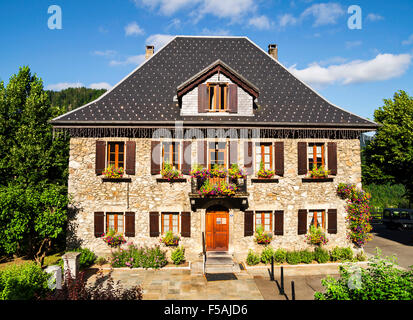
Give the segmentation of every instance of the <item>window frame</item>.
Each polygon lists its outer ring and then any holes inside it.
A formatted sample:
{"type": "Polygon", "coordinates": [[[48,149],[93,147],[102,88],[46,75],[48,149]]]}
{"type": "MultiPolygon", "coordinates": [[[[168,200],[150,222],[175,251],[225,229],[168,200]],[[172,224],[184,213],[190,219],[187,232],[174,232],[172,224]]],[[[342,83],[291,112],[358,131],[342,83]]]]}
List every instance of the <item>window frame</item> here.
{"type": "Polygon", "coordinates": [[[224,154],[224,168],[227,168],[228,162],[227,155],[228,157],[227,147],[228,149],[228,144],[225,140],[225,142],[215,141],[207,141],[208,157],[208,167],[210,170],[212,169],[214,164],[218,164],[216,159],[214,160],[215,162],[213,165],[212,160],[211,154],[213,153],[217,156],[219,152],[223,152],[224,154]],[[215,148],[215,149],[210,148],[210,144],[213,143],[216,145],[214,146],[218,146],[218,149],[215,148]],[[219,149],[219,144],[221,143],[224,143],[225,145],[223,149],[219,149]]]}
{"type": "Polygon", "coordinates": [[[114,164],[115,168],[124,168],[125,170],[126,160],[126,149],[125,142],[123,141],[113,141],[107,143],[107,147],[106,151],[107,153],[106,166],[108,167],[112,164],[114,164]],[[119,155],[122,154],[123,156],[122,166],[119,166],[119,155]],[[115,159],[114,163],[112,163],[111,158],[111,154],[115,154],[115,159]],[[121,153],[119,150],[119,146],[121,145],[123,146],[123,150],[121,153]],[[115,150],[113,151],[111,150],[111,146],[115,146],[115,150]]]}
{"type": "Polygon", "coordinates": [[[326,157],[325,153],[326,153],[325,143],[323,142],[309,142],[307,146],[307,161],[308,171],[312,171],[312,167],[310,163],[310,157],[309,148],[311,147],[313,148],[312,153],[313,158],[311,159],[313,160],[312,165],[317,164],[317,168],[320,168],[319,163],[317,160],[317,147],[321,145],[321,166],[326,169],[326,157]]]}
{"type": "Polygon", "coordinates": [[[264,224],[259,224],[263,226],[263,231],[266,232],[270,232],[270,234],[273,230],[273,213],[272,211],[268,211],[262,210],[264,211],[255,211],[254,214],[254,229],[255,231],[258,225],[257,223],[257,219],[258,215],[261,215],[261,221],[265,221],[264,222],[264,224]],[[269,223],[265,223],[266,222],[265,215],[268,214],[269,216],[269,223]],[[266,231],[265,226],[269,225],[269,230],[267,230],[266,231]]]}
{"type": "Polygon", "coordinates": [[[260,150],[261,159],[263,160],[265,157],[262,156],[267,154],[263,151],[265,151],[265,147],[268,146],[269,146],[270,153],[269,151],[270,159],[270,163],[269,161],[270,167],[271,168],[267,169],[265,166],[266,162],[264,162],[264,167],[266,170],[274,170],[273,166],[274,160],[273,162],[274,157],[273,150],[273,144],[270,142],[256,142],[255,145],[255,168],[257,173],[260,169],[260,162],[257,161],[257,155],[258,157],[257,148],[258,146],[260,150]]]}
{"type": "Polygon", "coordinates": [[[319,227],[317,217],[319,213],[321,214],[321,218],[322,222],[321,221],[321,226],[323,230],[326,230],[326,210],[322,209],[311,209],[313,210],[309,210],[310,219],[310,223],[309,226],[310,226],[314,225],[316,228],[319,227]]]}
{"type": "Polygon", "coordinates": [[[106,212],[105,215],[106,215],[105,220],[106,224],[105,229],[107,234],[109,231],[109,220],[110,216],[114,216],[114,222],[115,230],[113,230],[117,233],[124,234],[125,232],[125,216],[124,212],[106,212]],[[120,233],[118,229],[119,225],[118,217],[121,216],[122,216],[122,230],[120,233]]]}
{"type": "Polygon", "coordinates": [[[207,83],[208,97],[208,111],[211,112],[227,112],[228,110],[228,83],[216,82],[210,82],[212,83],[207,83]],[[213,91],[213,101],[211,101],[211,94],[213,91]],[[223,102],[222,99],[222,92],[224,97],[223,102]],[[222,101],[224,105],[222,107],[222,101]]]}
{"type": "Polygon", "coordinates": [[[168,232],[164,230],[164,226],[165,216],[168,216],[169,224],[169,229],[168,231],[172,231],[173,234],[179,234],[180,232],[180,213],[178,212],[161,212],[161,234],[163,235],[167,233],[165,232],[168,232]],[[176,216],[177,222],[177,230],[178,231],[174,232],[173,227],[173,217],[176,216]]]}
{"type": "Polygon", "coordinates": [[[181,165],[180,156],[181,146],[180,142],[174,141],[163,141],[161,145],[162,147],[162,155],[161,153],[162,161],[162,169],[164,169],[165,161],[165,145],[169,143],[169,148],[168,153],[173,156],[172,157],[172,163],[171,163],[174,169],[179,170],[181,169],[181,165]],[[176,160],[177,164],[177,168],[175,165],[175,154],[177,155],[177,159],[176,160]],[[178,148],[177,152],[173,152],[176,146],[178,148]]]}

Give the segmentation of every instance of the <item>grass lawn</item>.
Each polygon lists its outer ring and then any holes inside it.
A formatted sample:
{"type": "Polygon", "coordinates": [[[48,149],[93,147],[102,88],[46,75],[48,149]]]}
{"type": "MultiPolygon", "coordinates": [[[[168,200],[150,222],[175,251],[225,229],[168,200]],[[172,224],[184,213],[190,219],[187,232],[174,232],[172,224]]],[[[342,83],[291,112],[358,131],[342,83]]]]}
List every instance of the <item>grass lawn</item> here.
{"type": "MultiPolygon", "coordinates": [[[[1,257],[0,260],[0,271],[6,268],[11,265],[18,265],[33,261],[35,261],[26,257],[11,258],[7,258],[1,257]]],[[[63,252],[56,252],[58,253],[51,254],[45,257],[44,262],[44,267],[46,267],[52,265],[56,265],[61,258],[61,256],[65,253],[63,252]]]]}

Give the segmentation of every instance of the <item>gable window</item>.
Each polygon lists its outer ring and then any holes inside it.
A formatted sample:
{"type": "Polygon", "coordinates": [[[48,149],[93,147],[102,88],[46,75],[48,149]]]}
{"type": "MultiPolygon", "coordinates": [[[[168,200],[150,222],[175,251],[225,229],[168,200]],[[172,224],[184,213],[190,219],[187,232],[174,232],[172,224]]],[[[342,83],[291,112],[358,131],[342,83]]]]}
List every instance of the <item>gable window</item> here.
{"type": "Polygon", "coordinates": [[[309,171],[313,170],[312,169],[315,164],[319,169],[322,165],[325,169],[325,148],[324,143],[309,143],[308,146],[308,153],[307,151],[308,157],[308,163],[309,171]]]}
{"type": "Polygon", "coordinates": [[[270,143],[257,143],[256,146],[256,154],[255,152],[256,160],[256,169],[257,173],[260,169],[260,165],[262,160],[265,170],[272,170],[273,168],[273,163],[272,144],[270,143]]]}
{"type": "Polygon", "coordinates": [[[209,168],[211,169],[215,166],[213,165],[218,165],[219,168],[226,168],[226,142],[209,142],[209,164],[210,164],[209,168]]]}
{"type": "Polygon", "coordinates": [[[109,142],[108,145],[107,162],[107,166],[112,165],[117,168],[124,168],[124,155],[125,151],[124,142],[109,142]]]}
{"type": "Polygon", "coordinates": [[[256,212],[255,215],[255,228],[257,228],[260,224],[262,227],[264,232],[271,232],[272,228],[272,213],[270,212],[256,212]]]}
{"type": "Polygon", "coordinates": [[[209,111],[216,112],[223,112],[227,111],[228,91],[228,86],[227,84],[219,83],[209,83],[207,84],[208,90],[208,101],[209,111]]]}
{"type": "Polygon", "coordinates": [[[124,217],[123,213],[107,213],[106,216],[106,232],[108,232],[111,230],[115,231],[117,233],[123,233],[124,231],[124,217]]]}
{"type": "Polygon", "coordinates": [[[325,229],[325,210],[311,210],[309,211],[310,215],[310,220],[311,218],[310,226],[313,225],[316,227],[320,227],[324,229],[325,229]]]}
{"type": "Polygon", "coordinates": [[[179,213],[162,213],[161,220],[162,230],[162,234],[163,234],[169,231],[172,231],[172,233],[177,234],[179,233],[179,213]]]}
{"type": "Polygon", "coordinates": [[[179,155],[179,143],[173,142],[163,142],[162,145],[162,169],[166,163],[171,164],[174,168],[179,170],[180,168],[179,155]]]}

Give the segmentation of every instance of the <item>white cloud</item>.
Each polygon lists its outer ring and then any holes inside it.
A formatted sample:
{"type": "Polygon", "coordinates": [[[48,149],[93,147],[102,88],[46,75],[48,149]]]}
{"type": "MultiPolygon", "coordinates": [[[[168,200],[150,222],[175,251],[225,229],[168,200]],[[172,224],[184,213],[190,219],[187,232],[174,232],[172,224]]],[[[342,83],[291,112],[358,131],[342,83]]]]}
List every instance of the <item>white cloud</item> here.
{"type": "Polygon", "coordinates": [[[155,49],[155,52],[160,49],[174,37],[173,35],[163,34],[156,34],[149,36],[146,40],[146,44],[150,45],[154,45],[155,49]]]}
{"type": "Polygon", "coordinates": [[[337,3],[323,3],[319,4],[315,4],[308,8],[301,14],[301,19],[312,15],[315,19],[313,26],[318,26],[332,24],[336,24],[338,19],[345,14],[345,12],[341,5],[337,3]]]}
{"type": "Polygon", "coordinates": [[[199,18],[206,14],[210,14],[216,16],[220,18],[229,18],[233,20],[256,11],[257,8],[253,0],[225,0],[227,1],[219,0],[203,0],[202,5],[199,10],[199,18]]]}
{"type": "Polygon", "coordinates": [[[270,29],[272,25],[272,23],[268,18],[267,16],[263,15],[262,16],[258,16],[251,18],[248,22],[248,24],[257,28],[258,29],[262,30],[266,29],[270,29]]]}
{"type": "Polygon", "coordinates": [[[182,9],[187,8],[199,2],[201,0],[132,0],[135,2],[136,6],[140,6],[141,4],[148,7],[153,10],[157,8],[159,8],[160,13],[169,16],[173,14],[182,9]]]}
{"type": "Polygon", "coordinates": [[[136,22],[130,22],[125,28],[125,32],[126,36],[135,36],[142,35],[144,34],[144,30],[140,27],[139,26],[136,22]]]}
{"type": "Polygon", "coordinates": [[[369,14],[368,14],[366,18],[367,20],[375,22],[376,21],[384,20],[384,17],[378,14],[371,13],[369,14]]]}
{"type": "Polygon", "coordinates": [[[109,83],[105,82],[101,82],[99,83],[93,83],[89,85],[89,88],[94,89],[104,89],[108,90],[112,88],[112,87],[109,83]]]}
{"type": "Polygon", "coordinates": [[[403,41],[402,44],[404,45],[408,45],[413,44],[413,35],[412,33],[408,39],[403,41]]]}
{"type": "Polygon", "coordinates": [[[141,55],[130,56],[123,60],[111,60],[109,64],[111,66],[118,66],[135,65],[140,65],[145,59],[145,54],[141,54],[141,55]]]}
{"type": "Polygon", "coordinates": [[[225,29],[217,29],[211,30],[207,28],[203,28],[200,34],[202,35],[209,36],[225,36],[230,35],[230,31],[225,29]]]}
{"type": "Polygon", "coordinates": [[[82,83],[78,82],[75,83],[63,82],[62,83],[52,84],[47,86],[46,88],[47,90],[60,91],[69,88],[78,88],[86,86],[82,83]]]}
{"type": "Polygon", "coordinates": [[[362,41],[347,41],[345,44],[346,48],[349,49],[359,46],[363,45],[362,44],[362,41]]]}
{"type": "Polygon", "coordinates": [[[109,50],[101,51],[97,50],[93,52],[93,55],[109,57],[113,56],[117,54],[117,51],[113,50],[109,50]]]}
{"type": "Polygon", "coordinates": [[[289,25],[295,25],[298,23],[298,19],[293,16],[294,15],[289,14],[285,14],[281,16],[280,16],[278,20],[279,26],[281,27],[285,27],[289,25]]]}
{"type": "Polygon", "coordinates": [[[299,70],[294,64],[289,69],[293,74],[305,82],[317,86],[323,86],[338,83],[346,85],[348,84],[381,81],[398,77],[404,74],[411,64],[412,55],[408,54],[401,54],[397,55],[389,54],[379,54],[373,59],[367,61],[357,60],[342,64],[324,67],[317,63],[310,64],[307,68],[299,70]]]}

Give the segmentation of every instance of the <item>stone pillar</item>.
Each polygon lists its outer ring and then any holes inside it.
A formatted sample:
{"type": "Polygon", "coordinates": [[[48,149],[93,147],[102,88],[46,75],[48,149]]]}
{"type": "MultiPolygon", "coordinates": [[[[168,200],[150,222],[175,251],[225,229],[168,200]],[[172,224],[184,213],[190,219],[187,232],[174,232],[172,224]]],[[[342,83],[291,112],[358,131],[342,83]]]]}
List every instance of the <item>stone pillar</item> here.
{"type": "Polygon", "coordinates": [[[61,267],[57,265],[53,265],[46,268],[45,271],[46,273],[50,273],[52,275],[48,282],[48,287],[53,290],[56,289],[62,289],[62,271],[61,267]]]}
{"type": "Polygon", "coordinates": [[[65,254],[62,257],[64,264],[64,277],[66,281],[67,271],[69,271],[72,279],[75,279],[78,273],[79,267],[79,257],[81,253],[79,252],[69,252],[65,254]]]}

